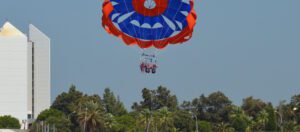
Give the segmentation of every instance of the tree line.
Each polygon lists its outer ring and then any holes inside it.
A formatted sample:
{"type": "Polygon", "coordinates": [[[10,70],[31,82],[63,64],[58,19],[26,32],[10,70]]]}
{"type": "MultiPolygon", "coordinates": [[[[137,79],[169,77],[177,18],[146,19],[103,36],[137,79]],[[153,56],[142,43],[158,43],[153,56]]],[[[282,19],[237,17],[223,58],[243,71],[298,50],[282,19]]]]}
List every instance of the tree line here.
{"type": "Polygon", "coordinates": [[[93,95],[89,95],[79,92],[73,84],[68,92],[64,92],[57,96],[50,108],[40,113],[31,127],[31,131],[42,131],[43,126],[47,126],[48,131],[75,132],[142,132],[140,131],[152,132],[209,132],[213,131],[218,132],[231,132],[272,131],[300,131],[300,94],[292,96],[290,101],[281,101],[278,106],[274,106],[272,103],[251,97],[244,98],[241,106],[234,105],[230,99],[223,93],[219,91],[211,93],[207,96],[203,94],[196,98],[190,101],[178,102],[176,95],[172,94],[170,90],[162,86],[152,90],[145,87],[142,91],[142,100],[139,102],[134,102],[130,111],[127,110],[119,97],[114,94],[109,88],[105,88],[103,96],[97,94],[93,95]]]}

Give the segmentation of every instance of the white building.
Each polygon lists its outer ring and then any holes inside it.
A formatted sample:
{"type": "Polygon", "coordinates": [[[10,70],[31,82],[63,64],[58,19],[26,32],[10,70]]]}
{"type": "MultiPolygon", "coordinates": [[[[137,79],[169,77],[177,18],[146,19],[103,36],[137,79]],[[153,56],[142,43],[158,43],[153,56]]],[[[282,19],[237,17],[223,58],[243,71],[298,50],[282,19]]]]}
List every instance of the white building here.
{"type": "Polygon", "coordinates": [[[10,115],[19,119],[21,124],[22,121],[37,117],[40,112],[50,107],[50,39],[43,33],[33,25],[29,25],[29,33],[28,37],[8,22],[6,22],[0,30],[0,115],[10,115]]]}

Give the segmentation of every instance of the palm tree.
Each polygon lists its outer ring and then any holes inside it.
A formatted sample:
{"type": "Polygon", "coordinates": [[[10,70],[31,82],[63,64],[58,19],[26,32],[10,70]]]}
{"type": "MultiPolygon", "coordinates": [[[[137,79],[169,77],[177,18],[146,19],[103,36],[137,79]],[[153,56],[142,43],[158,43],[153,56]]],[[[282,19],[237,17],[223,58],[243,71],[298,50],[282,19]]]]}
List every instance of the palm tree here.
{"type": "Polygon", "coordinates": [[[222,122],[216,125],[216,131],[221,132],[234,132],[235,131],[234,128],[230,127],[230,125],[226,123],[222,122]]]}
{"type": "Polygon", "coordinates": [[[235,106],[233,108],[233,112],[231,113],[229,117],[233,119],[238,117],[242,115],[244,115],[244,111],[239,107],[235,106]]]}
{"type": "Polygon", "coordinates": [[[172,124],[173,124],[173,115],[170,111],[169,112],[167,107],[166,107],[162,107],[164,108],[159,109],[158,113],[160,117],[162,126],[162,131],[165,132],[168,130],[168,126],[172,124]]]}
{"type": "Polygon", "coordinates": [[[150,126],[152,119],[152,114],[150,110],[149,109],[145,109],[141,111],[139,116],[140,120],[138,121],[144,125],[146,125],[146,132],[149,132],[150,128],[150,126]]]}
{"type": "Polygon", "coordinates": [[[257,120],[258,123],[263,126],[263,129],[265,129],[266,124],[268,121],[268,116],[269,116],[267,112],[265,111],[267,110],[262,110],[259,114],[257,120]]]}
{"type": "Polygon", "coordinates": [[[153,114],[153,128],[154,132],[158,132],[158,128],[160,128],[162,124],[161,120],[161,116],[159,112],[160,111],[155,111],[153,114]]]}
{"type": "Polygon", "coordinates": [[[103,113],[101,109],[100,104],[96,103],[93,101],[88,101],[82,106],[84,107],[79,108],[79,109],[77,113],[77,119],[80,125],[83,129],[84,132],[87,130],[87,131],[92,132],[96,132],[102,130],[104,126],[104,118],[103,113]]]}
{"type": "Polygon", "coordinates": [[[110,113],[109,113],[105,115],[105,127],[111,130],[116,123],[116,122],[113,115],[110,113]]]}

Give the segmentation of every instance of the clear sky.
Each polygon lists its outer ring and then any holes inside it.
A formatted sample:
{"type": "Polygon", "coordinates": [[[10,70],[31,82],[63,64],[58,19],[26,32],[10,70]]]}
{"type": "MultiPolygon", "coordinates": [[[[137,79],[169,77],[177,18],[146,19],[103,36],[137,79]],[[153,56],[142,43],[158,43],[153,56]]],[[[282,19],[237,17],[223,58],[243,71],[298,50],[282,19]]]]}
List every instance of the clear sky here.
{"type": "Polygon", "coordinates": [[[236,104],[241,104],[243,98],[249,96],[269,101],[277,105],[280,100],[289,100],[292,95],[300,93],[300,33],[299,0],[195,0],[195,6],[198,19],[193,38],[183,45],[170,46],[159,52],[159,67],[157,75],[145,75],[140,73],[139,66],[140,48],[125,46],[121,40],[106,33],[101,26],[101,9],[102,1],[96,0],[1,0],[0,9],[0,24],[4,23],[6,19],[23,31],[28,31],[27,25],[31,22],[51,38],[52,68],[52,100],[60,93],[67,90],[71,84],[75,84],[80,90],[90,94],[94,93],[102,94],[105,87],[110,87],[124,102],[128,109],[134,101],[141,101],[141,90],[145,87],[153,89],[160,85],[166,86],[178,97],[179,101],[187,100],[219,90],[225,93],[236,104]]]}

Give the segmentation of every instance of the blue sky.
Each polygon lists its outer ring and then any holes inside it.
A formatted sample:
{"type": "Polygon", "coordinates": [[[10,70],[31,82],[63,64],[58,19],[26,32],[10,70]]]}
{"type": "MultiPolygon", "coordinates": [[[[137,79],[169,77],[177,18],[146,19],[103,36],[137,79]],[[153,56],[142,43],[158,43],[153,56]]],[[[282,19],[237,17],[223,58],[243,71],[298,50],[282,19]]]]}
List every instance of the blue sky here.
{"type": "Polygon", "coordinates": [[[102,1],[92,0],[2,0],[0,6],[0,23],[4,23],[6,19],[23,31],[28,31],[27,27],[30,22],[39,28],[51,38],[52,44],[52,69],[52,100],[60,93],[67,90],[71,84],[75,84],[80,90],[90,94],[94,93],[102,94],[105,87],[110,87],[124,102],[128,109],[134,101],[141,101],[141,89],[145,87],[153,89],[160,85],[166,86],[178,97],[179,101],[190,100],[201,95],[220,90],[230,97],[234,103],[239,105],[244,97],[251,96],[278,104],[279,100],[289,100],[292,95],[300,93],[300,33],[299,0],[249,0],[245,1],[237,0],[195,0],[195,8],[198,15],[198,19],[193,38],[183,45],[170,46],[159,52],[159,67],[157,75],[147,75],[141,74],[138,68],[139,62],[140,48],[125,46],[121,40],[106,33],[101,26],[101,7],[102,1]]]}

